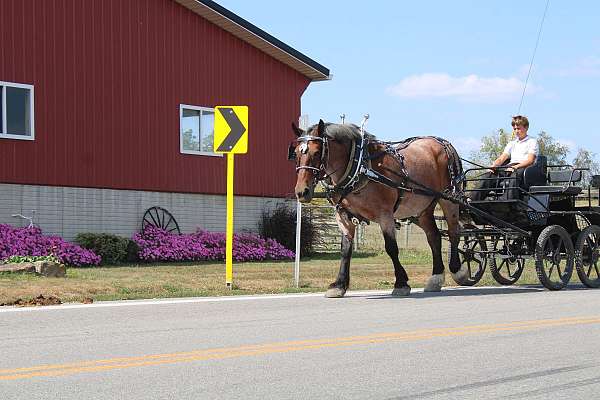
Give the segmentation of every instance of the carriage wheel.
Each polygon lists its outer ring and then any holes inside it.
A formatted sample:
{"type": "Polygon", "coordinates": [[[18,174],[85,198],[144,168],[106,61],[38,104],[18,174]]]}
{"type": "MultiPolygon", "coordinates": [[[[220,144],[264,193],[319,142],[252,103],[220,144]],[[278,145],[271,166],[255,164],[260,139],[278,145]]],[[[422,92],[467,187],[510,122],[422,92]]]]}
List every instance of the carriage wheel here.
{"type": "Polygon", "coordinates": [[[456,281],[457,285],[468,286],[472,286],[479,282],[485,272],[487,261],[485,254],[480,252],[487,252],[487,246],[485,240],[482,238],[470,237],[466,236],[461,238],[458,249],[459,258],[461,265],[466,265],[468,273],[468,276],[461,282],[456,281]]]}
{"type": "Polygon", "coordinates": [[[167,210],[161,207],[156,206],[150,208],[145,212],[143,216],[142,227],[142,231],[148,226],[160,228],[168,232],[173,233],[181,234],[179,226],[177,222],[171,213],[167,210]]]}
{"type": "Polygon", "coordinates": [[[557,225],[550,225],[543,230],[539,236],[536,244],[535,253],[535,264],[538,277],[541,283],[550,290],[559,290],[565,287],[568,283],[572,275],[574,262],[574,248],[570,237],[566,230],[561,226],[557,225]]]}
{"type": "Polygon", "coordinates": [[[591,288],[596,288],[600,287],[600,268],[599,264],[600,254],[600,227],[596,225],[591,225],[583,230],[579,235],[576,244],[576,252],[577,256],[576,263],[576,268],[579,278],[584,285],[591,288]]]}
{"type": "MultiPolygon", "coordinates": [[[[494,246],[495,254],[503,257],[498,257],[499,263],[494,256],[490,261],[490,271],[494,279],[501,285],[511,285],[517,282],[521,275],[524,269],[525,261],[522,257],[504,254],[501,253],[503,249],[499,250],[496,247],[499,241],[496,241],[494,246]]],[[[515,244],[515,240],[508,242],[508,246],[515,244]]]]}

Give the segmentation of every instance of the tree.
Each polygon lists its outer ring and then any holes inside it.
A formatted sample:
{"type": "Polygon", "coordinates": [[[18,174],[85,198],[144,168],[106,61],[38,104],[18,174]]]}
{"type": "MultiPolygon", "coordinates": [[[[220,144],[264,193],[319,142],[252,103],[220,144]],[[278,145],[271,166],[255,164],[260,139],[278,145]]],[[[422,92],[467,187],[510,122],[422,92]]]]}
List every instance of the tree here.
{"type": "Polygon", "coordinates": [[[537,137],[537,141],[539,149],[539,154],[547,157],[547,161],[548,165],[557,165],[566,164],[567,157],[569,150],[569,146],[560,143],[554,139],[551,135],[544,131],[541,131],[537,137]]]}
{"type": "Polygon", "coordinates": [[[487,166],[491,164],[503,151],[506,145],[512,138],[512,133],[501,128],[488,136],[484,136],[481,140],[481,144],[479,150],[472,153],[472,157],[476,163],[487,166]]]}
{"type": "MultiPolygon", "coordinates": [[[[484,136],[481,140],[480,149],[472,154],[472,158],[477,162],[486,165],[490,165],[503,151],[507,143],[513,139],[511,132],[501,128],[488,136],[484,136]]],[[[542,130],[537,137],[537,141],[539,149],[539,154],[547,157],[548,165],[565,164],[569,150],[568,146],[560,143],[554,139],[551,135],[542,130]]]]}
{"type": "Polygon", "coordinates": [[[595,154],[585,149],[579,148],[575,157],[573,161],[573,166],[576,168],[589,168],[589,172],[584,172],[582,179],[582,183],[585,187],[590,183],[591,175],[596,175],[600,174],[600,165],[595,159],[595,154]]]}

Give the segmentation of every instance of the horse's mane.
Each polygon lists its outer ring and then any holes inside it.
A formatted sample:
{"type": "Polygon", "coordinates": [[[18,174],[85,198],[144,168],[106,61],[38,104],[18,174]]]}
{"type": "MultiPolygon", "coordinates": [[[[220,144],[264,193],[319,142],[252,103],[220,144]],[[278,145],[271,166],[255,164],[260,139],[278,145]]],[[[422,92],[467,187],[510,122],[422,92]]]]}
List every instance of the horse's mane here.
{"type": "MultiPolygon", "coordinates": [[[[354,124],[345,124],[325,123],[325,136],[331,139],[339,141],[348,141],[355,140],[360,138],[360,127],[354,124]]],[[[309,134],[318,128],[318,123],[306,129],[306,134],[309,134]]],[[[371,139],[375,139],[375,136],[365,131],[364,134],[365,138],[371,139]]]]}

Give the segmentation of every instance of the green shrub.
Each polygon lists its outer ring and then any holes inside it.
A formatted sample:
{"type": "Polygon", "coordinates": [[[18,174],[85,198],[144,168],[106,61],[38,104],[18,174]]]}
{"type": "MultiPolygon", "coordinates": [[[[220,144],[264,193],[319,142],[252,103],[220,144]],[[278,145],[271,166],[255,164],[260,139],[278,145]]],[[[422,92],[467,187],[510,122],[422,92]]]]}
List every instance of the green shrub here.
{"type": "Polygon", "coordinates": [[[13,256],[9,257],[4,261],[7,263],[30,263],[40,261],[48,261],[53,262],[60,263],[60,260],[56,256],[52,255],[47,255],[45,256],[13,256]]]}
{"type": "Polygon", "coordinates": [[[129,240],[128,242],[127,249],[127,254],[126,258],[127,262],[136,262],[140,261],[139,254],[140,248],[138,244],[133,240],[129,240]]]}
{"type": "MultiPolygon", "coordinates": [[[[280,204],[274,210],[268,211],[263,211],[259,225],[259,232],[262,237],[274,239],[285,247],[290,250],[295,251],[296,223],[296,210],[286,206],[285,204],[280,204]]],[[[301,228],[301,232],[300,255],[304,257],[314,254],[314,244],[317,238],[317,231],[311,219],[307,215],[302,215],[301,228]]]]}
{"type": "Polygon", "coordinates": [[[130,239],[111,234],[99,233],[81,233],[76,236],[75,242],[82,247],[91,250],[102,258],[101,265],[110,265],[125,262],[128,258],[128,248],[130,239]]]}

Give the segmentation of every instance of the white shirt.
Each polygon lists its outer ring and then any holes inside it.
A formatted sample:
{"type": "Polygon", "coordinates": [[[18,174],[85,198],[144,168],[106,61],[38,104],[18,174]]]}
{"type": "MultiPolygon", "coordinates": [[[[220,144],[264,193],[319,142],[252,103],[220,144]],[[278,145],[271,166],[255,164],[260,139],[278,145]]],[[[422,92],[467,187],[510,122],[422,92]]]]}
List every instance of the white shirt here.
{"type": "Polygon", "coordinates": [[[533,154],[537,156],[539,150],[538,147],[537,140],[528,136],[527,136],[522,140],[516,139],[509,142],[506,146],[503,153],[510,155],[510,163],[519,163],[526,160],[529,154],[533,154]]]}

